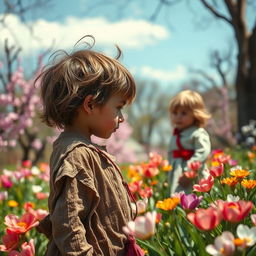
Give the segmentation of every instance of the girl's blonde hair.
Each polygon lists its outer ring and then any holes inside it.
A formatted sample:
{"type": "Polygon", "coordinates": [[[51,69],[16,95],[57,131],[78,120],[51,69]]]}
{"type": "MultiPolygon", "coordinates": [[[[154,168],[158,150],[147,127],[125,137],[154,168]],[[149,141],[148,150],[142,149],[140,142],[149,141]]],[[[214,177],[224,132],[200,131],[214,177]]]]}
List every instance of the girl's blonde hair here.
{"type": "Polygon", "coordinates": [[[63,128],[67,125],[72,124],[73,119],[77,113],[78,107],[83,104],[84,98],[88,95],[93,95],[93,105],[104,105],[111,96],[120,93],[124,96],[128,104],[132,102],[136,93],[135,81],[129,71],[117,60],[121,55],[121,51],[117,46],[118,56],[115,60],[101,53],[90,50],[95,42],[93,36],[86,36],[93,39],[93,45],[89,45],[89,49],[77,51],[71,54],[61,51],[62,55],[60,60],[45,69],[37,79],[40,85],[41,95],[43,106],[43,110],[41,114],[42,120],[49,126],[63,128]]]}
{"type": "Polygon", "coordinates": [[[206,125],[207,121],[211,116],[207,110],[204,103],[203,99],[201,95],[195,91],[188,90],[184,90],[172,98],[169,105],[169,109],[170,113],[175,113],[179,107],[183,107],[188,109],[192,111],[195,119],[196,120],[195,125],[199,127],[203,127],[206,125]]]}

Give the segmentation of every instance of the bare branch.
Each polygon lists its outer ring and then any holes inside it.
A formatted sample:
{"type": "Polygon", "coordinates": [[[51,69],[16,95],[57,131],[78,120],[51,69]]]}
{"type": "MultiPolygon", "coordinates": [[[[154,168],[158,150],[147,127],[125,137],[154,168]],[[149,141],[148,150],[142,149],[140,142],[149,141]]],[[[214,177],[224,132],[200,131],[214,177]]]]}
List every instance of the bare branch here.
{"type": "Polygon", "coordinates": [[[200,75],[208,81],[211,85],[211,87],[217,88],[217,84],[214,78],[208,74],[204,71],[200,69],[191,69],[191,71],[200,75]]]}
{"type": "Polygon", "coordinates": [[[205,7],[213,14],[217,17],[224,20],[229,23],[232,24],[232,20],[230,20],[230,19],[219,12],[211,5],[205,0],[200,0],[205,7]]]}

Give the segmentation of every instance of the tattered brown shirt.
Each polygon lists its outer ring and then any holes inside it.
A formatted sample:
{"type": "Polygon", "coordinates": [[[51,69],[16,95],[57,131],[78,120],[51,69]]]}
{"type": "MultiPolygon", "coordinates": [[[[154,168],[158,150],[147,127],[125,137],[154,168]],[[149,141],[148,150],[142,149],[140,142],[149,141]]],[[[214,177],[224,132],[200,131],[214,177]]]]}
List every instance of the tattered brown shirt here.
{"type": "MultiPolygon", "coordinates": [[[[127,243],[127,238],[122,229],[132,217],[129,196],[122,182],[122,177],[112,162],[105,156],[98,151],[96,147],[88,142],[83,136],[68,132],[63,132],[55,142],[53,146],[53,151],[50,162],[51,175],[50,180],[50,194],[48,202],[50,215],[39,225],[39,230],[43,231],[48,236],[49,240],[46,256],[50,256],[65,255],[69,256],[96,255],[112,256],[117,255],[125,255],[125,246],[127,243]]],[[[112,157],[104,151],[110,159],[112,157]]]]}

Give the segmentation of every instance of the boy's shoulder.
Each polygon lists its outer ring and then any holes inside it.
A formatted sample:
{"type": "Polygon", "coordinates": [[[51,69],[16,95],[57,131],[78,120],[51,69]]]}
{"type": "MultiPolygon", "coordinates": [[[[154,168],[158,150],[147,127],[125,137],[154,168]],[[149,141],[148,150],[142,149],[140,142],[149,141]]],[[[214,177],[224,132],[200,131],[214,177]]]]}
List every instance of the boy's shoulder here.
{"type": "Polygon", "coordinates": [[[62,132],[59,136],[54,142],[53,145],[53,149],[51,157],[51,164],[59,166],[63,161],[64,160],[69,161],[75,163],[75,162],[79,162],[83,159],[84,161],[89,155],[92,156],[96,154],[96,152],[93,145],[81,135],[76,133],[66,132],[62,132]]]}

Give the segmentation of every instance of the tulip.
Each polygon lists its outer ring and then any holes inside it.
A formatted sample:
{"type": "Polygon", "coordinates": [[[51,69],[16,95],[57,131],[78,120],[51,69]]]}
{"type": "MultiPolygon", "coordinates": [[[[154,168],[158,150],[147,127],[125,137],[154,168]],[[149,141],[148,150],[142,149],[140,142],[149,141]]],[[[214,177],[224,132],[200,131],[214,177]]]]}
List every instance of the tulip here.
{"type": "Polygon", "coordinates": [[[27,168],[31,168],[32,167],[32,163],[31,160],[26,160],[22,161],[22,166],[27,168]]]}
{"type": "Polygon", "coordinates": [[[30,243],[25,242],[21,245],[22,251],[20,252],[16,251],[12,251],[7,255],[10,256],[35,256],[35,251],[34,240],[32,239],[28,242],[30,243]]]}
{"type": "Polygon", "coordinates": [[[8,192],[6,191],[0,191],[0,201],[5,200],[8,198],[8,192]]]}
{"type": "Polygon", "coordinates": [[[154,166],[149,164],[150,165],[145,166],[144,172],[144,176],[148,178],[151,178],[157,176],[159,174],[159,170],[158,168],[154,166]]]}
{"type": "Polygon", "coordinates": [[[214,183],[214,179],[213,176],[209,175],[208,178],[204,179],[202,179],[198,182],[200,183],[193,186],[194,190],[192,191],[201,192],[206,192],[210,191],[214,183]]]}
{"type": "Polygon", "coordinates": [[[182,195],[181,195],[180,199],[180,203],[183,209],[186,210],[194,210],[197,206],[198,208],[198,206],[203,198],[203,196],[197,197],[197,195],[193,194],[187,194],[189,195],[184,194],[182,195]]]}
{"type": "Polygon", "coordinates": [[[150,198],[153,194],[153,189],[150,187],[146,187],[145,189],[141,189],[139,192],[139,195],[143,198],[150,198]]]}
{"type": "Polygon", "coordinates": [[[127,225],[123,227],[123,231],[128,235],[131,235],[135,237],[136,238],[144,240],[149,238],[154,235],[155,231],[156,216],[156,212],[155,211],[153,212],[148,212],[143,216],[139,216],[133,221],[128,222],[128,224],[127,225]]]}
{"type": "Polygon", "coordinates": [[[249,213],[253,207],[253,203],[251,201],[247,201],[239,200],[241,201],[233,202],[226,202],[224,203],[222,212],[223,218],[224,220],[232,222],[239,222],[245,218],[249,213]]]}
{"type": "Polygon", "coordinates": [[[234,241],[233,243],[234,238],[233,234],[231,232],[225,231],[219,236],[215,239],[214,244],[213,246],[212,244],[206,246],[206,252],[210,254],[211,255],[217,256],[224,255],[226,256],[233,255],[235,248],[234,241]]]}
{"type": "Polygon", "coordinates": [[[162,156],[157,153],[153,152],[151,152],[150,151],[149,156],[150,163],[157,167],[158,166],[162,163],[163,159],[162,156]]]}
{"type": "Polygon", "coordinates": [[[148,198],[144,198],[143,200],[139,200],[136,202],[138,210],[138,214],[141,214],[145,212],[148,205],[148,198]]]}
{"type": "Polygon", "coordinates": [[[0,251],[8,252],[18,247],[19,241],[19,235],[7,229],[7,234],[6,234],[2,237],[3,245],[0,245],[0,251]]]}
{"type": "Polygon", "coordinates": [[[13,182],[11,181],[9,176],[5,175],[1,175],[0,178],[0,185],[1,183],[3,187],[6,188],[11,188],[13,186],[13,182]]]}
{"type": "Polygon", "coordinates": [[[215,179],[215,177],[219,177],[223,174],[224,168],[224,166],[222,162],[219,166],[213,166],[209,168],[209,172],[211,176],[212,175],[215,179]]]}
{"type": "Polygon", "coordinates": [[[34,241],[32,238],[28,243],[26,242],[21,245],[22,250],[21,254],[25,256],[34,256],[35,254],[35,250],[34,241]]]}
{"type": "Polygon", "coordinates": [[[195,171],[185,171],[184,174],[188,179],[195,179],[193,178],[197,177],[197,172],[195,171]]]}
{"type": "Polygon", "coordinates": [[[187,165],[188,169],[189,169],[193,171],[197,171],[202,167],[202,163],[199,161],[195,161],[191,162],[188,162],[187,165]]]}
{"type": "Polygon", "coordinates": [[[221,220],[221,215],[220,217],[218,210],[215,208],[211,207],[207,209],[198,209],[196,212],[187,214],[187,217],[190,222],[195,225],[198,229],[203,230],[211,230],[215,228],[220,222],[221,220]]]}
{"type": "Polygon", "coordinates": [[[38,225],[39,223],[34,215],[30,213],[25,213],[20,219],[16,216],[12,214],[7,215],[5,218],[5,224],[9,230],[16,233],[16,234],[20,234],[25,233],[29,230],[38,225]]]}
{"type": "Polygon", "coordinates": [[[253,224],[256,226],[256,214],[252,214],[250,217],[253,224]]]}
{"type": "Polygon", "coordinates": [[[136,209],[137,209],[137,213],[140,214],[144,213],[146,210],[148,203],[148,198],[144,198],[143,200],[139,200],[135,203],[137,204],[133,203],[131,204],[133,212],[136,213],[136,209]]]}

